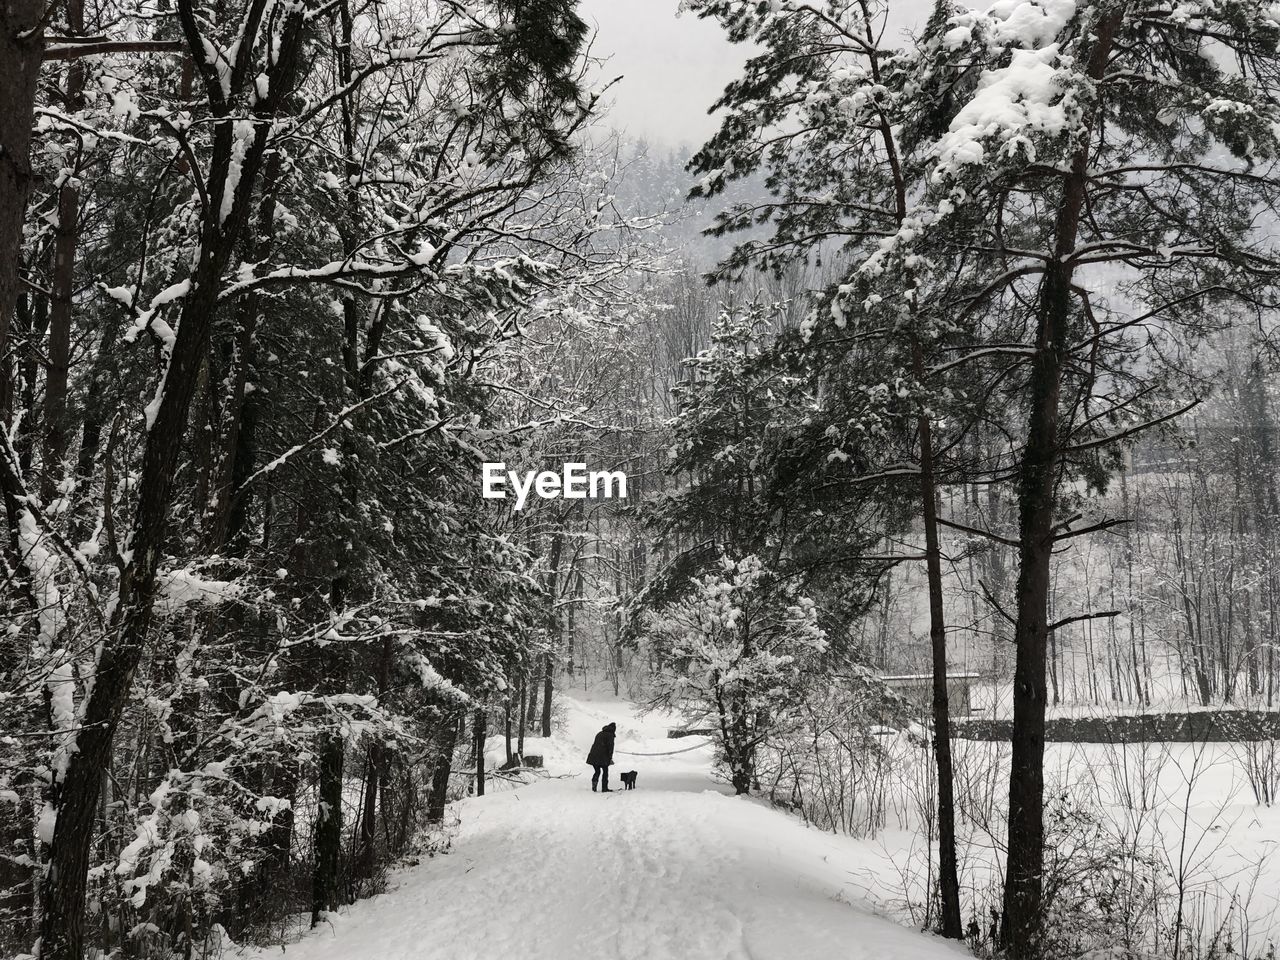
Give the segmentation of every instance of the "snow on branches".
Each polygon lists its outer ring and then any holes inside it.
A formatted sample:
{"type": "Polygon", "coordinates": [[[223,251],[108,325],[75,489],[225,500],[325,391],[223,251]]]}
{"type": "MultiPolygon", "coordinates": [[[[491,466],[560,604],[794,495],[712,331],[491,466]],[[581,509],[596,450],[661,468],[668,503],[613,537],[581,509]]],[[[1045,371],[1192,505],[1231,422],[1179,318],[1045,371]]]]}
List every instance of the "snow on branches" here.
{"type": "Polygon", "coordinates": [[[759,557],[722,555],[715,570],[693,580],[685,597],[645,612],[641,635],[663,668],[658,681],[658,699],[680,711],[692,726],[713,725],[732,784],[742,793],[752,786],[757,749],[786,724],[790,712],[802,698],[802,690],[814,666],[827,648],[827,636],[819,624],[815,603],[767,569],[759,557]]]}

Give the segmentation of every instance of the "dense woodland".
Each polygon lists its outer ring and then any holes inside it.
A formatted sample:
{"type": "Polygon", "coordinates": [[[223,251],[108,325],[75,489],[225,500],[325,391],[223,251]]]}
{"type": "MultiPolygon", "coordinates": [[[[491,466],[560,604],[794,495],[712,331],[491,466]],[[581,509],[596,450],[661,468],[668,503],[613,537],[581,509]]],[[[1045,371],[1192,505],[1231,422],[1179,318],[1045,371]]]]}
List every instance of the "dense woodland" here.
{"type": "MultiPolygon", "coordinates": [[[[885,768],[910,770],[931,863],[917,921],[988,956],[1221,956],[1192,938],[1183,911],[1146,913],[1087,884],[1141,871],[1136,851],[1067,876],[1049,871],[1071,817],[1045,792],[1045,714],[1223,705],[1271,710],[1280,696],[1280,445],[1275,330],[1279,278],[1280,8],[1263,0],[1002,0],[987,11],[943,0],[909,43],[883,27],[887,4],[873,0],[685,0],[749,54],[719,101],[720,132],[686,155],[611,133],[605,83],[573,0],[157,0],[11,0],[0,9],[0,466],[5,522],[0,575],[0,953],[46,958],[212,956],[227,942],[269,944],[380,888],[390,864],[448,846],[451,800],[528,775],[526,740],[551,737],[560,690],[595,680],[713,731],[724,780],[830,830],[867,835],[888,822],[885,768]],[[628,474],[627,500],[482,500],[479,467],[488,460],[536,470],[576,461],[628,474]],[[981,674],[988,694],[973,709],[1014,719],[1006,766],[982,773],[949,735],[948,671],[981,674]],[[980,822],[1000,838],[998,877],[962,888],[956,840],[980,822]],[[933,692],[923,711],[880,678],[927,674],[933,692]],[[884,746],[883,729],[910,731],[909,761],[884,746]],[[486,741],[498,736],[507,762],[486,770],[486,741]]],[[[1280,766],[1274,742],[1252,745],[1246,761],[1259,805],[1277,800],[1280,766]]]]}

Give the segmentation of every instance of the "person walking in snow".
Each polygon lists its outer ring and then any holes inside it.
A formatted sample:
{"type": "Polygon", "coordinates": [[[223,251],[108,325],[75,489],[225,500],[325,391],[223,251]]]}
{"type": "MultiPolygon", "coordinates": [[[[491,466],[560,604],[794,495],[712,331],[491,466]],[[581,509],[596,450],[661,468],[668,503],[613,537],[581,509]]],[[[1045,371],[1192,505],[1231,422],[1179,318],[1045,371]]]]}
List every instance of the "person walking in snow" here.
{"type": "Polygon", "coordinates": [[[611,722],[603,727],[596,735],[587,757],[586,762],[593,767],[592,788],[594,793],[597,789],[597,783],[602,780],[601,792],[612,792],[608,785],[608,768],[613,762],[613,758],[616,724],[611,722]]]}

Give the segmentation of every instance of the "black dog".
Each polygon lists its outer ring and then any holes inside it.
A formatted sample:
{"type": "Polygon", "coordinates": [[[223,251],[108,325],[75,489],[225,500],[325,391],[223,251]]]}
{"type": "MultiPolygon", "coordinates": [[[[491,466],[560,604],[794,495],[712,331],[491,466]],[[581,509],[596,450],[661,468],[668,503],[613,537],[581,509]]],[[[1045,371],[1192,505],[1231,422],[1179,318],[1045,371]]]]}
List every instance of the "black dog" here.
{"type": "Polygon", "coordinates": [[[628,772],[621,772],[620,775],[625,790],[634,790],[636,785],[637,771],[630,771],[628,772]]]}

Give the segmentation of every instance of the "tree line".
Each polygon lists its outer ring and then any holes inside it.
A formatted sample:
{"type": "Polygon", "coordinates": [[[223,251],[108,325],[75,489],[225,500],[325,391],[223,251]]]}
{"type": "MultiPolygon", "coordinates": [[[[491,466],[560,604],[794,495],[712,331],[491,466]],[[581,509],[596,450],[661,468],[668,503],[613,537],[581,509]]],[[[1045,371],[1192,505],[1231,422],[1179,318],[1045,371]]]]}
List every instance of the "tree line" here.
{"type": "Polygon", "coordinates": [[[483,509],[476,484],[480,461],[564,420],[566,390],[514,400],[526,335],[569,343],[616,299],[637,258],[632,227],[608,198],[609,151],[585,146],[599,103],[585,81],[587,28],[570,3],[548,0],[475,4],[247,3],[86,4],[73,0],[8,7],[0,34],[5,127],[0,136],[0,480],[6,516],[0,644],[0,943],[48,958],[80,958],[89,949],[192,954],[226,937],[260,939],[298,911],[319,922],[328,911],[376,888],[383,868],[418,841],[418,824],[440,822],[467,763],[483,788],[487,717],[516,715],[520,732],[549,734],[559,619],[576,581],[569,518],[529,521],[483,509]]]}

